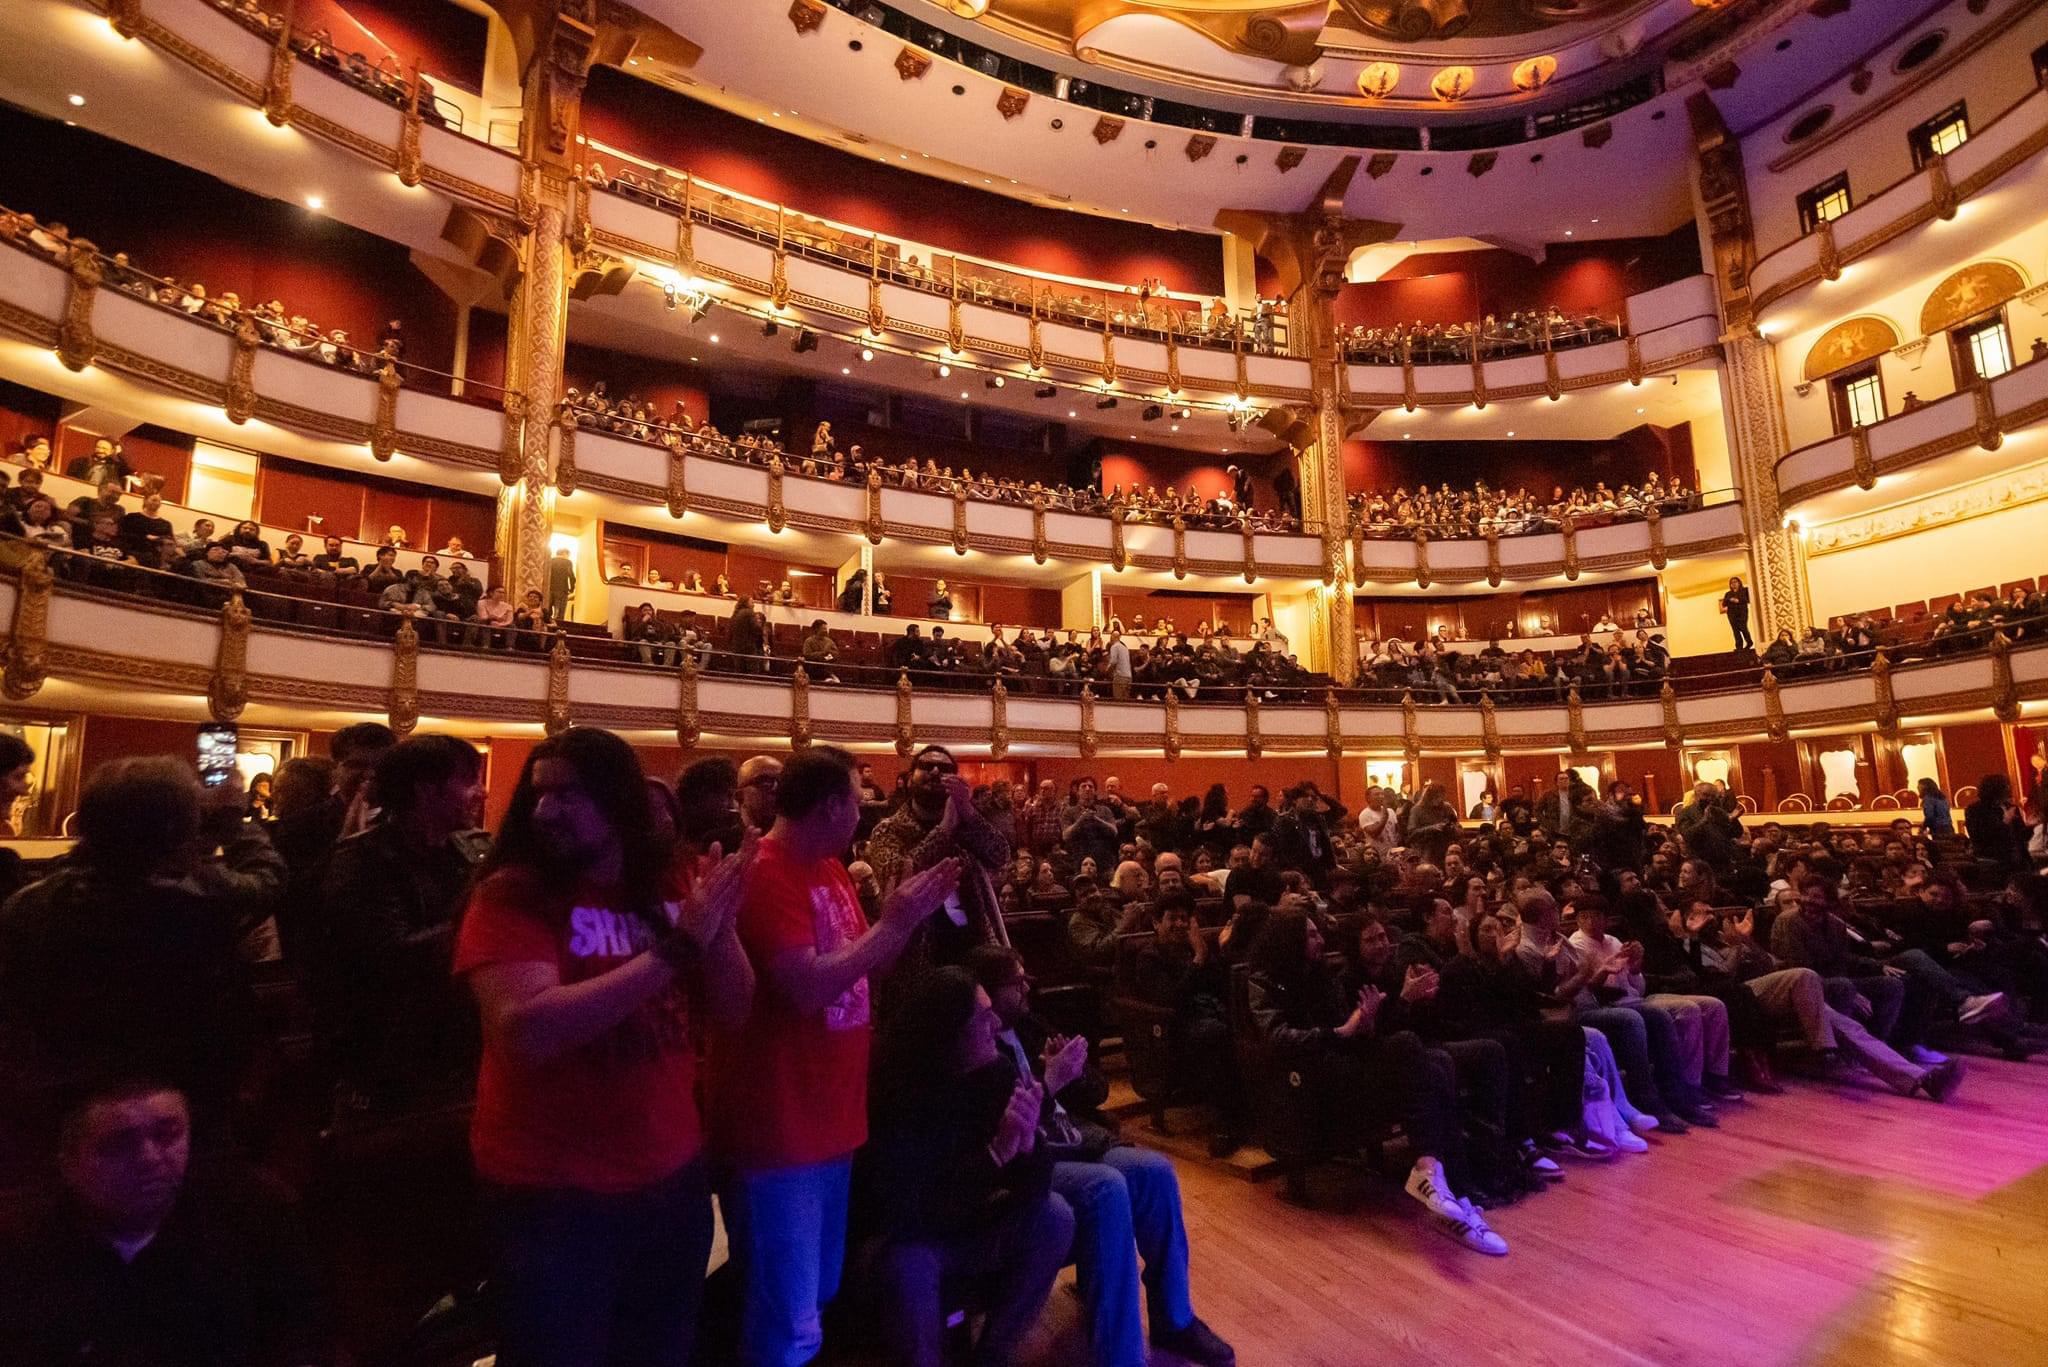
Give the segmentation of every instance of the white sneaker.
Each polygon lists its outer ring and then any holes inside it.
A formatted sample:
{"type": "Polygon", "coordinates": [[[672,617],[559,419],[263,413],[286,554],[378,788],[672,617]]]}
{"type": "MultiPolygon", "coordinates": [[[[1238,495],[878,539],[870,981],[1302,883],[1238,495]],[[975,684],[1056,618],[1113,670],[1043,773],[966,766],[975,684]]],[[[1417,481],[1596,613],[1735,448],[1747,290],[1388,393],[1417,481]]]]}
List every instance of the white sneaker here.
{"type": "Polygon", "coordinates": [[[1964,1024],[1974,1024],[1986,1019],[2004,1014],[2005,997],[2001,991],[1987,994],[1968,997],[1959,1009],[1958,1020],[1964,1024]]]}
{"type": "Polygon", "coordinates": [[[1921,1045],[1912,1045],[1905,1051],[1911,1061],[1926,1067],[1932,1067],[1949,1061],[1948,1055],[1921,1045]]]}
{"type": "Polygon", "coordinates": [[[1435,1216],[1444,1220],[1459,1220],[1464,1218],[1465,1208],[1460,1199],[1451,1193],[1443,1174],[1440,1162],[1432,1157],[1416,1160],[1404,1185],[1405,1192],[1422,1204],[1435,1216]]]}
{"type": "Polygon", "coordinates": [[[1436,1222],[1442,1231],[1468,1248],[1490,1256],[1507,1256],[1509,1249],[1505,1240],[1490,1228],[1484,1220],[1482,1211],[1468,1201],[1461,1201],[1459,1213],[1454,1217],[1441,1215],[1436,1222]]]}
{"type": "Polygon", "coordinates": [[[1651,1146],[1637,1134],[1628,1130],[1623,1130],[1616,1135],[1612,1141],[1617,1149],[1624,1153],[1640,1154],[1648,1152],[1651,1146]]]}
{"type": "Polygon", "coordinates": [[[1627,1126],[1638,1135],[1656,1131],[1661,1127],[1656,1115],[1638,1112],[1627,1117],[1627,1126]]]}

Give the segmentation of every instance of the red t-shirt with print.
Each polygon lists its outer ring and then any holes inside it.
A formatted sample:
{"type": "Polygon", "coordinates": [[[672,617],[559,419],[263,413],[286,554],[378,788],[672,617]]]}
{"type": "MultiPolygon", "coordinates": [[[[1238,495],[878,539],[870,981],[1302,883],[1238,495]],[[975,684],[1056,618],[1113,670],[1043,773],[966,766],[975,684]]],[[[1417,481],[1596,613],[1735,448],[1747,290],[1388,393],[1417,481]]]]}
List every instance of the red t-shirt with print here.
{"type": "Polygon", "coordinates": [[[750,1015],[739,1028],[714,1028],[707,1060],[707,1107],[714,1151],[744,1170],[808,1165],[848,1155],[865,1143],[867,1084],[871,1032],[869,983],[863,978],[821,1011],[802,1012],[771,985],[771,965],[778,955],[793,948],[810,947],[826,955],[856,940],[868,930],[851,880],[837,859],[801,860],[772,835],[759,842],[738,919],[738,935],[757,971],[758,985],[750,1015]]]}
{"type": "MultiPolygon", "coordinates": [[[[540,1064],[519,1062],[487,1043],[480,1069],[471,1137],[477,1172],[487,1181],[508,1185],[561,1187],[610,1192],[632,1190],[662,1179],[696,1157],[702,1149],[702,1126],[695,1094],[695,1053],[687,993],[680,981],[640,1004],[626,1019],[584,1046],[540,1064]]],[[[642,918],[616,906],[616,889],[581,889],[572,896],[552,892],[530,873],[509,869],[493,874],[475,889],[460,930],[453,968],[459,976],[493,964],[543,963],[555,966],[565,986],[597,978],[624,965],[651,945],[654,933],[642,918]]],[[[664,905],[671,922],[680,912],[673,900],[664,905]]]]}

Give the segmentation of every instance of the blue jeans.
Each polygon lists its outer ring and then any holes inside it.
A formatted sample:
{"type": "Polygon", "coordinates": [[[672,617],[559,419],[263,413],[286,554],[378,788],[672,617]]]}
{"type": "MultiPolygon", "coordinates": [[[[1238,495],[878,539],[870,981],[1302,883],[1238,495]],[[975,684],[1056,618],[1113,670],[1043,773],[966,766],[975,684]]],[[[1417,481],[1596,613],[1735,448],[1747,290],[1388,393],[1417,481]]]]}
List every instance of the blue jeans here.
{"type": "Polygon", "coordinates": [[[1144,1262],[1142,1282],[1151,1323],[1163,1331],[1182,1329],[1194,1318],[1189,1293],[1189,1254],[1176,1171],[1168,1158],[1151,1150],[1124,1146],[1112,1148],[1097,1162],[1058,1162],[1053,1169],[1052,1188],[1074,1211],[1077,1287],[1087,1314],[1097,1363],[1104,1367],[1143,1367],[1147,1360],[1144,1326],[1139,1313],[1139,1257],[1144,1262]]]}
{"type": "Polygon", "coordinates": [[[1635,1107],[1652,1115],[1666,1114],[1669,1106],[1658,1083],[1649,1044],[1648,1029],[1644,1017],[1626,1007],[1612,1006],[1580,1011],[1575,1017],[1578,1022],[1599,1032],[1607,1041],[1626,1081],[1628,1097],[1635,1107]]]}
{"type": "Polygon", "coordinates": [[[485,1187],[482,1216],[492,1255],[499,1333],[498,1361],[506,1367],[680,1367],[689,1359],[714,1228],[705,1166],[700,1159],[650,1187],[626,1193],[600,1193],[574,1189],[485,1187]]]}
{"type": "Polygon", "coordinates": [[[852,1160],[850,1156],[808,1166],[734,1173],[721,1191],[731,1254],[743,1288],[739,1361],[751,1367],[799,1367],[817,1356],[823,1345],[822,1310],[838,1292],[842,1272],[852,1160]]]}

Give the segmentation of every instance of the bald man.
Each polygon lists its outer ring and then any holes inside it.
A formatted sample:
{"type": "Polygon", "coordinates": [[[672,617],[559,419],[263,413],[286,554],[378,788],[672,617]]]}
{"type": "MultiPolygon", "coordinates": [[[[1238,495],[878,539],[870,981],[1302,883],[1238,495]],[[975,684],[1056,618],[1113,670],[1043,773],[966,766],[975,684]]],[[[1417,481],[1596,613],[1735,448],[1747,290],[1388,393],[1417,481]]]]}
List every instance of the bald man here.
{"type": "Polygon", "coordinates": [[[739,771],[739,798],[742,816],[748,828],[765,834],[775,821],[776,797],[783,766],[780,760],[771,756],[755,756],[744,762],[739,771]]]}

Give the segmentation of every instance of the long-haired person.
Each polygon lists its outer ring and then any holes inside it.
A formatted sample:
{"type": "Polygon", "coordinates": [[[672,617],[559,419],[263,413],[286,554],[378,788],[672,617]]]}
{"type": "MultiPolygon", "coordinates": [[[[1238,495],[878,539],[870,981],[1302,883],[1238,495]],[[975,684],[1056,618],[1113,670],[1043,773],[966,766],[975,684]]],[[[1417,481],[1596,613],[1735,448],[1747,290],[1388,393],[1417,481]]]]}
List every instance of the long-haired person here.
{"type": "Polygon", "coordinates": [[[688,1359],[712,1236],[709,1188],[695,1088],[695,1054],[700,1015],[718,1023],[744,1019],[754,995],[754,975],[734,929],[750,852],[708,857],[684,872],[654,821],[642,767],[630,745],[608,732],[578,727],[537,745],[525,766],[463,922],[454,961],[481,1006],[485,1045],[471,1134],[500,1304],[500,1362],[506,1367],[681,1364],[688,1359]]]}

